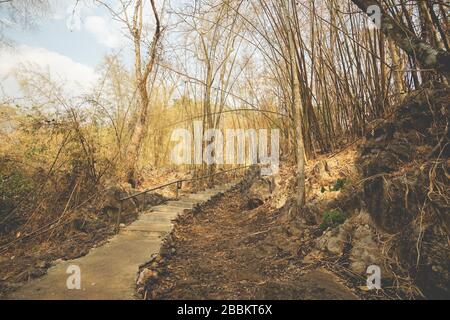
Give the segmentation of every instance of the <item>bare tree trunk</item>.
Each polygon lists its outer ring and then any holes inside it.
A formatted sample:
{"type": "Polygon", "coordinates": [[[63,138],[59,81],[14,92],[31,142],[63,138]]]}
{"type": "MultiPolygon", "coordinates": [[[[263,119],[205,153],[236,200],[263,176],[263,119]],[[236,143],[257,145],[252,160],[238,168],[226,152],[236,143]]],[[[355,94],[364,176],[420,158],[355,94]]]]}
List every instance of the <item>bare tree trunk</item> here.
{"type": "Polygon", "coordinates": [[[297,203],[299,208],[302,208],[305,204],[306,193],[305,186],[305,151],[303,131],[302,123],[303,119],[300,92],[300,84],[298,70],[298,64],[295,39],[291,22],[291,18],[288,13],[292,11],[292,2],[288,0],[286,2],[285,13],[287,28],[287,32],[290,57],[291,61],[290,66],[291,79],[292,109],[294,117],[295,127],[295,137],[297,168],[297,203]]]}
{"type": "Polygon", "coordinates": [[[417,37],[413,32],[402,26],[389,15],[382,7],[378,1],[374,0],[352,0],[363,12],[368,13],[368,8],[371,6],[378,6],[381,10],[381,31],[392,40],[409,55],[417,58],[422,67],[435,70],[450,78],[450,56],[449,52],[439,49],[433,47],[417,37]]]}
{"type": "Polygon", "coordinates": [[[139,117],[134,128],[128,149],[127,160],[127,180],[134,188],[137,184],[136,177],[136,169],[142,147],[143,141],[148,132],[148,117],[149,99],[147,87],[150,74],[154,68],[159,40],[161,36],[161,28],[158,13],[155,5],[154,0],[150,0],[153,12],[156,22],[156,26],[151,47],[150,48],[150,58],[142,71],[141,41],[142,29],[143,2],[140,0],[136,2],[133,23],[133,35],[135,50],[135,65],[136,81],[139,93],[140,100],[139,117]]]}
{"type": "Polygon", "coordinates": [[[402,101],[405,93],[405,89],[403,77],[403,69],[404,64],[401,59],[399,55],[399,50],[391,39],[388,39],[389,48],[390,52],[391,59],[393,66],[394,79],[394,83],[396,90],[396,96],[397,94],[396,101],[398,102],[402,101]]]}

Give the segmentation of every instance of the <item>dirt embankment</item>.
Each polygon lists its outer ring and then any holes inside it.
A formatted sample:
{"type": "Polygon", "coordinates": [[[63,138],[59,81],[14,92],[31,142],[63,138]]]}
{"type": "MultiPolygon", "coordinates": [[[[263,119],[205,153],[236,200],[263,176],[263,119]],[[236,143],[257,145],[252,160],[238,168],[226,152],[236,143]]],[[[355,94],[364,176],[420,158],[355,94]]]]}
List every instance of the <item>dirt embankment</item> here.
{"type": "MultiPolygon", "coordinates": [[[[330,175],[336,178],[336,173],[329,169],[343,154],[315,165],[315,169],[310,172],[313,194],[307,207],[298,214],[310,224],[324,223],[325,214],[332,212],[335,225],[328,228],[316,241],[304,261],[330,267],[331,260],[332,267],[352,285],[358,287],[360,282],[366,275],[366,268],[372,264],[381,267],[383,290],[379,292],[382,297],[394,299],[449,298],[450,278],[449,213],[449,134],[448,129],[450,92],[445,88],[419,90],[406,99],[390,119],[378,120],[346,164],[352,174],[346,176],[347,184],[339,194],[325,196],[317,193],[318,187],[317,182],[330,175]],[[345,216],[340,221],[339,213],[345,216]]],[[[364,294],[365,298],[372,298],[374,293],[364,294]]]]}
{"type": "Polygon", "coordinates": [[[450,228],[449,203],[450,199],[449,176],[450,155],[449,130],[450,90],[445,88],[426,88],[413,93],[396,111],[392,119],[384,120],[366,136],[366,140],[359,153],[358,166],[364,179],[363,186],[365,204],[378,231],[386,237],[385,247],[386,265],[390,267],[393,276],[397,279],[408,279],[412,286],[416,286],[416,295],[428,298],[450,298],[450,249],[449,234],[450,228]]]}

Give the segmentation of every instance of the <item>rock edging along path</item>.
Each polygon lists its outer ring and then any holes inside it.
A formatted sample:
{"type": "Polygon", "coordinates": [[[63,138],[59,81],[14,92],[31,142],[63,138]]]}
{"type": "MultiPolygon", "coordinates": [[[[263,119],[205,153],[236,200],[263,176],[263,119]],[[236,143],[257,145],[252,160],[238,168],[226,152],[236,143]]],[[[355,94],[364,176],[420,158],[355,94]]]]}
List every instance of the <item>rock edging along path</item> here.
{"type": "Polygon", "coordinates": [[[230,183],[190,195],[186,195],[175,201],[170,201],[163,205],[154,207],[139,216],[137,220],[122,230],[104,245],[93,249],[85,256],[74,260],[60,262],[48,270],[46,275],[25,285],[9,295],[6,299],[57,300],[121,300],[136,299],[135,292],[137,274],[140,266],[148,262],[152,255],[159,252],[164,238],[171,232],[173,225],[172,221],[186,209],[190,209],[197,205],[208,201],[215,196],[231,189],[236,184],[230,183]],[[77,287],[80,278],[80,288],[69,289],[68,287],[77,287]]]}

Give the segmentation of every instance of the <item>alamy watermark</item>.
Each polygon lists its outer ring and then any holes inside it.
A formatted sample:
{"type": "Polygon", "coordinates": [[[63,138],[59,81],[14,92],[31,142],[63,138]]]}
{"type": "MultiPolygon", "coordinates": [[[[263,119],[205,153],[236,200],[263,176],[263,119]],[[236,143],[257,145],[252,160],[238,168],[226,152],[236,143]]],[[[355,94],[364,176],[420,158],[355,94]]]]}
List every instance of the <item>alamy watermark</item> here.
{"type": "Polygon", "coordinates": [[[366,282],[368,290],[381,290],[381,268],[376,265],[372,265],[367,268],[367,269],[366,273],[369,275],[366,282]]]}
{"type": "Polygon", "coordinates": [[[175,165],[189,165],[193,164],[200,165],[204,163],[208,165],[250,165],[259,164],[263,165],[261,169],[261,174],[265,176],[277,174],[279,170],[280,146],[280,131],[277,129],[245,129],[228,129],[224,132],[219,129],[209,129],[204,131],[202,122],[196,120],[193,125],[193,131],[183,128],[174,130],[171,137],[171,141],[176,143],[175,147],[172,149],[171,160],[175,165]],[[270,136],[270,155],[269,152],[269,134],[270,136]]]}
{"type": "Polygon", "coordinates": [[[81,290],[81,270],[79,266],[75,265],[71,265],[66,269],[66,273],[71,275],[67,278],[66,282],[66,286],[68,290],[81,290]]]}
{"type": "Polygon", "coordinates": [[[377,29],[381,29],[381,24],[382,14],[380,6],[376,5],[372,5],[367,8],[367,12],[366,12],[368,16],[367,22],[367,26],[370,30],[377,29]]]}

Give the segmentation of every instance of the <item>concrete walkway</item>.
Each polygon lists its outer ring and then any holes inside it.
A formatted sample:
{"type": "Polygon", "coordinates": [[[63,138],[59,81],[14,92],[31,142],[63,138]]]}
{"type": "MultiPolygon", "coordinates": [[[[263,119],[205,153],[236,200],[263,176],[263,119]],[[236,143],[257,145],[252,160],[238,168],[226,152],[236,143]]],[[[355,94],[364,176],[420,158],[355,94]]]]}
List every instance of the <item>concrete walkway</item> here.
{"type": "Polygon", "coordinates": [[[46,275],[25,285],[9,295],[6,299],[57,300],[122,300],[137,299],[135,292],[136,278],[139,267],[149,261],[152,255],[159,252],[162,241],[167,234],[171,232],[173,225],[172,221],[186,209],[190,209],[195,205],[210,200],[213,196],[227,191],[232,188],[234,184],[227,184],[195,194],[182,196],[178,201],[172,201],[160,206],[154,207],[139,216],[136,221],[124,229],[103,246],[92,249],[86,256],[73,260],[60,262],[48,270],[46,275]],[[67,273],[69,265],[79,267],[81,278],[81,289],[75,289],[69,290],[66,283],[71,274],[67,273]]]}

